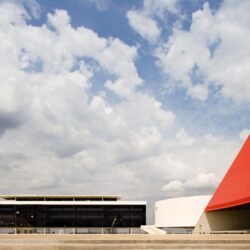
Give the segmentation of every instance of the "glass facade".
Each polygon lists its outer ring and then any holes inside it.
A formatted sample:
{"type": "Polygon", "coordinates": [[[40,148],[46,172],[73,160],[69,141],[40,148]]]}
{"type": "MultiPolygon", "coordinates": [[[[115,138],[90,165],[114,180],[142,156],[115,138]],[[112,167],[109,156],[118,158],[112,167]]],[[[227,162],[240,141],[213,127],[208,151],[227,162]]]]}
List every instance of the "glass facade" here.
{"type": "Polygon", "coordinates": [[[36,227],[52,227],[56,228],[75,227],[73,228],[82,227],[139,227],[146,224],[146,205],[39,205],[26,205],[0,205],[0,227],[27,227],[31,228],[36,227]]]}

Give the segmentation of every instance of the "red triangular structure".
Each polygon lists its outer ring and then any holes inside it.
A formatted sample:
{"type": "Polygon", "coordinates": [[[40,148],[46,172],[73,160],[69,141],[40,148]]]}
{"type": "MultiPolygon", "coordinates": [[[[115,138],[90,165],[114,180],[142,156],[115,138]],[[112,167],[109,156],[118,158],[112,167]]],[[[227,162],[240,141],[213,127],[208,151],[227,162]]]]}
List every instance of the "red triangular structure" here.
{"type": "Polygon", "coordinates": [[[211,211],[218,210],[250,203],[250,136],[249,136],[231,166],[220,184],[211,199],[205,210],[206,212],[211,211]]]}

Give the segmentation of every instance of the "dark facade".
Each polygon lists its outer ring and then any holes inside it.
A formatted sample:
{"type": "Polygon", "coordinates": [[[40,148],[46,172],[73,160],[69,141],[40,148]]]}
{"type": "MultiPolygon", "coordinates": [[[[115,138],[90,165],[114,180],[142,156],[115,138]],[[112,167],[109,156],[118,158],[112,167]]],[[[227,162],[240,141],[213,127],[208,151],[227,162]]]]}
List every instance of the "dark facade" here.
{"type": "Polygon", "coordinates": [[[0,204],[0,227],[22,227],[37,228],[41,227],[45,228],[58,227],[62,228],[69,227],[77,228],[84,227],[106,227],[110,228],[115,227],[119,228],[128,227],[139,227],[146,224],[146,205],[140,205],[136,204],[128,205],[122,205],[118,204],[106,205],[99,204],[91,205],[75,205],[41,204],[22,204],[18,205],[4,204],[0,204]]]}

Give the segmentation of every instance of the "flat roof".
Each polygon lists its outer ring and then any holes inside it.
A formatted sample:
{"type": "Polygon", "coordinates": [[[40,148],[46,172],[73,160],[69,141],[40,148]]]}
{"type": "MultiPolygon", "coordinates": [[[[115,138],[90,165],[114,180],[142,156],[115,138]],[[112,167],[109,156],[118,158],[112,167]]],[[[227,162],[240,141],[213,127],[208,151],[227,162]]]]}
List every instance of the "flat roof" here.
{"type": "Polygon", "coordinates": [[[26,201],[6,200],[0,200],[0,205],[72,205],[70,206],[75,205],[145,205],[147,204],[146,201],[26,201]]]}
{"type": "Polygon", "coordinates": [[[70,198],[84,198],[82,199],[91,198],[89,199],[102,198],[115,199],[120,200],[121,198],[121,196],[119,195],[44,195],[28,194],[25,194],[21,195],[0,195],[0,199],[8,199],[23,198],[27,199],[38,198],[70,198]]]}

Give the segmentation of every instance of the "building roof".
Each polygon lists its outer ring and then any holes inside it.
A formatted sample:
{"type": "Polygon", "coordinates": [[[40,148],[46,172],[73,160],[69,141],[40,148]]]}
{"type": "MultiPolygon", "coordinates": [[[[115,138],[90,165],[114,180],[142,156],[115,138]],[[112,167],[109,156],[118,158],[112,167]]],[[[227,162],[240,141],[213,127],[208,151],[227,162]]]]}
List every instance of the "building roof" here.
{"type": "Polygon", "coordinates": [[[0,205],[146,205],[146,201],[121,201],[121,196],[117,195],[37,195],[31,194],[33,195],[0,195],[0,205]]]}
{"type": "Polygon", "coordinates": [[[250,136],[249,136],[235,159],[228,171],[215,192],[206,208],[205,212],[211,211],[218,210],[250,203],[250,136]]]}
{"type": "Polygon", "coordinates": [[[121,200],[121,196],[119,195],[37,195],[33,194],[29,195],[30,194],[26,194],[24,195],[0,195],[0,199],[11,200],[21,200],[25,201],[40,200],[103,200],[121,200]]]}
{"type": "Polygon", "coordinates": [[[0,200],[0,205],[71,205],[69,206],[76,205],[145,205],[148,204],[144,201],[26,201],[6,200],[0,200]]]}
{"type": "Polygon", "coordinates": [[[203,196],[198,196],[182,197],[163,200],[156,202],[155,207],[155,227],[183,228],[187,228],[194,227],[198,221],[208,203],[211,198],[211,195],[201,195],[203,196]]]}

